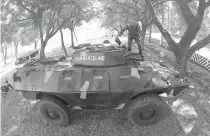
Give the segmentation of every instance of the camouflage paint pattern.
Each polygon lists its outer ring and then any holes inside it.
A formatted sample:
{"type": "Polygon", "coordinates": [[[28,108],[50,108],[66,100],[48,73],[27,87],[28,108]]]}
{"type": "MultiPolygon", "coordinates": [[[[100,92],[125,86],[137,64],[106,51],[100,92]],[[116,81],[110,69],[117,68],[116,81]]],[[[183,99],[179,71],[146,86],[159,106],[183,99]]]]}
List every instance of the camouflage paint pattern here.
{"type": "MultiPolygon", "coordinates": [[[[80,106],[84,108],[91,107],[107,107],[119,109],[121,107],[123,107],[123,102],[129,101],[130,98],[136,94],[144,92],[153,91],[163,88],[168,88],[169,85],[160,78],[166,76],[162,73],[155,71],[149,66],[144,62],[138,62],[141,67],[133,63],[129,63],[125,65],[110,67],[99,68],[95,67],[90,67],[74,66],[68,62],[61,62],[51,66],[45,65],[39,65],[32,67],[30,67],[26,70],[21,69],[15,73],[22,79],[13,83],[16,90],[26,91],[26,92],[47,93],[54,94],[63,99],[73,106],[80,106]]],[[[171,77],[170,81],[175,81],[171,83],[174,86],[181,84],[177,80],[171,77]]],[[[166,90],[162,90],[163,92],[166,90]]]]}
{"type": "MultiPolygon", "coordinates": [[[[124,103],[128,102],[131,98],[143,93],[147,93],[151,92],[160,94],[162,93],[166,93],[174,96],[180,93],[187,85],[182,83],[179,80],[174,78],[169,71],[153,63],[146,61],[134,61],[130,60],[120,65],[117,62],[117,60],[112,62],[116,66],[107,66],[101,65],[104,67],[96,66],[86,66],[76,65],[70,62],[71,59],[66,61],[50,64],[43,64],[39,62],[36,63],[32,66],[19,68],[14,74],[14,88],[19,91],[22,91],[23,96],[27,98],[31,98],[36,99],[36,95],[40,93],[51,94],[56,96],[62,99],[72,106],[79,106],[83,108],[90,109],[102,107],[107,108],[114,108],[119,109],[125,106],[124,103]]],[[[105,60],[100,60],[103,62],[108,62],[105,55],[105,60]]],[[[86,59],[87,63],[94,60],[87,60],[86,59]]]]}
{"type": "Polygon", "coordinates": [[[135,22],[131,23],[122,28],[122,29],[119,34],[120,37],[124,32],[124,31],[128,30],[128,46],[131,46],[127,49],[130,51],[131,51],[131,48],[133,40],[135,41],[138,46],[140,56],[141,54],[142,56],[142,49],[141,45],[140,36],[141,29],[138,23],[135,22]]]}

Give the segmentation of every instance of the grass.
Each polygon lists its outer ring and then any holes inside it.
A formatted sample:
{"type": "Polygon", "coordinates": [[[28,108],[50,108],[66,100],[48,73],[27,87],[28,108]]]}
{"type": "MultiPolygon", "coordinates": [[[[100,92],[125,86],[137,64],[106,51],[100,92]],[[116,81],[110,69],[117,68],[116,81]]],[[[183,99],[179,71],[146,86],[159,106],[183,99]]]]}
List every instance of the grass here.
{"type": "MultiPolygon", "coordinates": [[[[20,95],[16,92],[9,92],[7,99],[2,100],[2,135],[9,136],[78,136],[135,136],[139,135],[144,136],[170,136],[168,135],[181,136],[185,135],[194,136],[201,135],[206,136],[210,134],[209,129],[210,119],[208,109],[206,108],[208,103],[207,98],[210,102],[209,91],[205,91],[209,86],[210,77],[209,72],[194,64],[189,62],[188,66],[191,72],[194,73],[191,80],[193,85],[194,84],[197,86],[199,90],[192,91],[188,91],[185,93],[178,99],[182,104],[175,107],[174,111],[172,112],[161,121],[158,123],[151,126],[143,127],[138,126],[130,124],[127,119],[125,110],[87,111],[73,111],[73,117],[70,125],[66,127],[56,127],[44,122],[37,112],[37,103],[31,103],[31,101],[25,99],[20,95]],[[194,128],[190,132],[186,134],[185,128],[187,129],[195,121],[194,128]],[[206,94],[199,92],[200,90],[206,93],[206,94]],[[187,106],[183,107],[185,105],[190,105],[188,109],[187,106]],[[191,115],[193,110],[195,113],[191,115]]],[[[166,51],[158,45],[153,43],[147,43],[147,48],[145,48],[144,53],[146,58],[154,61],[158,61],[158,51],[166,51]]],[[[172,60],[173,56],[168,51],[166,57],[172,60]]],[[[166,63],[170,66],[173,61],[166,63]]]]}

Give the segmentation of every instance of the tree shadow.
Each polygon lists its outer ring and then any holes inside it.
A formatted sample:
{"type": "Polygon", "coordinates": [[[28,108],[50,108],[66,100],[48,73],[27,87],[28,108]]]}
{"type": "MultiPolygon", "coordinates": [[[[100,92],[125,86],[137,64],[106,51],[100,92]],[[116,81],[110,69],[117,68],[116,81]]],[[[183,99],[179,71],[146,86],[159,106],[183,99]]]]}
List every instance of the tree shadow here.
{"type": "Polygon", "coordinates": [[[201,92],[197,90],[192,90],[194,91],[189,91],[185,93],[185,94],[182,98],[175,101],[171,104],[172,111],[177,114],[177,118],[185,134],[185,135],[194,136],[202,135],[203,136],[209,136],[210,134],[210,98],[207,94],[201,93],[201,92]]]}

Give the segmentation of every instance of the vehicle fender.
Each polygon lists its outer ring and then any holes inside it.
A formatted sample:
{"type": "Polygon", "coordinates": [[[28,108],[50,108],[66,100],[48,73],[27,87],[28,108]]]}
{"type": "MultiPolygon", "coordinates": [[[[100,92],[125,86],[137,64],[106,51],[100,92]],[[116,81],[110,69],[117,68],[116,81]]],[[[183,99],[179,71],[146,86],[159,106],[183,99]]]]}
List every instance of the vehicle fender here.
{"type": "Polygon", "coordinates": [[[52,93],[46,93],[38,92],[26,91],[22,91],[22,96],[27,99],[30,100],[38,100],[43,98],[43,96],[50,95],[54,96],[60,99],[67,104],[68,102],[68,100],[64,97],[63,96],[52,93]]]}
{"type": "Polygon", "coordinates": [[[135,88],[135,90],[133,94],[132,94],[130,98],[132,99],[137,97],[137,96],[149,93],[160,94],[165,93],[168,95],[166,96],[174,97],[178,96],[180,93],[184,92],[185,89],[189,89],[190,88],[186,85],[181,85],[179,86],[170,86],[166,88],[158,88],[154,89],[148,88],[137,88],[139,87],[135,88]],[[142,91],[139,91],[140,90],[142,91]]]}
{"type": "Polygon", "coordinates": [[[38,93],[37,92],[27,91],[21,91],[23,97],[30,100],[36,100],[36,96],[38,93]]]}

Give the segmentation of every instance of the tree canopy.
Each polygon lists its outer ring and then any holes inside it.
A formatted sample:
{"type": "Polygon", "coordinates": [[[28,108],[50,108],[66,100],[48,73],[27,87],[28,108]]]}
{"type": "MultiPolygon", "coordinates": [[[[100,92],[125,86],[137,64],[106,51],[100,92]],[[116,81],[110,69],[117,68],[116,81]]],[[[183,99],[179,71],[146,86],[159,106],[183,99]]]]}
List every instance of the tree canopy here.
{"type": "MultiPolygon", "coordinates": [[[[91,16],[89,11],[92,5],[92,3],[88,0],[32,0],[10,0],[6,1],[4,6],[1,13],[4,13],[3,19],[5,24],[0,24],[6,29],[2,31],[4,36],[9,40],[10,38],[5,34],[10,33],[11,30],[15,32],[16,29],[20,29],[16,31],[22,31],[27,32],[31,35],[27,38],[22,35],[27,33],[21,33],[23,38],[21,43],[28,43],[32,41],[36,41],[35,39],[40,38],[41,44],[41,53],[40,58],[43,59],[45,58],[44,50],[50,38],[51,38],[61,29],[67,28],[73,21],[75,26],[81,23],[84,19],[88,21],[87,17],[91,16]],[[9,15],[10,19],[10,22],[5,21],[9,15]],[[20,26],[14,26],[10,24],[18,25],[20,26]],[[10,11],[14,11],[14,13],[10,11]],[[9,27],[5,25],[9,25],[9,27]],[[14,28],[14,30],[11,29],[14,28]]],[[[6,40],[5,38],[0,40],[6,40]]]]}

